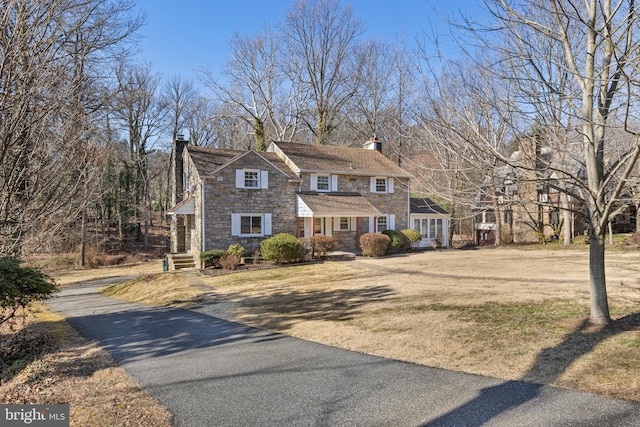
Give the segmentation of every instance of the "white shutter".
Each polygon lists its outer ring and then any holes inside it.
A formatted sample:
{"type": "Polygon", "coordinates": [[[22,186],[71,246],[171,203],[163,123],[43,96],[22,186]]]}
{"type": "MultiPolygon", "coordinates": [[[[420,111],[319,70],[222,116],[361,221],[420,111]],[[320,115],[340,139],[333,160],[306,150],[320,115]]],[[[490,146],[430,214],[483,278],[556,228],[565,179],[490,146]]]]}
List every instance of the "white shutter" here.
{"type": "Polygon", "coordinates": [[[242,169],[236,169],[236,188],[244,188],[244,170],[242,169]]]}
{"type": "Polygon", "coordinates": [[[263,189],[267,189],[268,187],[268,171],[264,170],[265,171],[260,171],[260,188],[263,189]]]}
{"type": "Polygon", "coordinates": [[[338,190],[338,175],[331,175],[331,182],[330,191],[335,192],[339,191],[338,190]]]}
{"type": "Polygon", "coordinates": [[[318,178],[316,174],[312,174],[310,178],[311,179],[310,184],[310,190],[313,191],[317,191],[317,178],[318,178]]]}
{"type": "Polygon", "coordinates": [[[390,193],[394,193],[394,178],[390,177],[389,179],[388,177],[388,192],[390,193]]]}
{"type": "Polygon", "coordinates": [[[263,228],[264,234],[265,236],[273,234],[272,233],[272,214],[270,213],[265,213],[264,216],[264,223],[263,228]]]}
{"type": "Polygon", "coordinates": [[[371,177],[370,180],[370,192],[374,193],[375,191],[376,193],[376,179],[375,177],[371,177]]]}
{"type": "Polygon", "coordinates": [[[340,231],[340,217],[333,217],[333,229],[336,231],[340,231]]]}
{"type": "Polygon", "coordinates": [[[231,235],[234,236],[239,236],[241,231],[240,224],[240,215],[238,214],[231,214],[231,235]]]}
{"type": "Polygon", "coordinates": [[[351,231],[356,231],[357,229],[357,217],[352,217],[351,220],[351,231]]]}
{"type": "Polygon", "coordinates": [[[388,217],[388,229],[395,230],[395,215],[393,214],[389,214],[388,217]]]}
{"type": "Polygon", "coordinates": [[[369,217],[369,231],[370,233],[374,233],[376,231],[375,228],[375,217],[369,217]]]}

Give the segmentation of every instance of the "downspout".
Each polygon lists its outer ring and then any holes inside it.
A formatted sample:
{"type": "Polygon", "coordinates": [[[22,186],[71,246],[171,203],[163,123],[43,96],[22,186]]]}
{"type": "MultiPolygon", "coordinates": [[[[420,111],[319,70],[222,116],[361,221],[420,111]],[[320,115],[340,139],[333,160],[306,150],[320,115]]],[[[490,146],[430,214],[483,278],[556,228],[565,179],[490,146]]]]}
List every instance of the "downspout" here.
{"type": "Polygon", "coordinates": [[[410,214],[411,216],[410,207],[411,209],[410,196],[410,177],[407,181],[407,229],[412,229],[411,219],[410,214]]]}
{"type": "MultiPolygon", "coordinates": [[[[206,212],[205,205],[205,179],[201,177],[201,235],[201,240],[200,254],[205,251],[205,210],[206,212]]],[[[200,267],[204,267],[201,264],[200,267]]]]}

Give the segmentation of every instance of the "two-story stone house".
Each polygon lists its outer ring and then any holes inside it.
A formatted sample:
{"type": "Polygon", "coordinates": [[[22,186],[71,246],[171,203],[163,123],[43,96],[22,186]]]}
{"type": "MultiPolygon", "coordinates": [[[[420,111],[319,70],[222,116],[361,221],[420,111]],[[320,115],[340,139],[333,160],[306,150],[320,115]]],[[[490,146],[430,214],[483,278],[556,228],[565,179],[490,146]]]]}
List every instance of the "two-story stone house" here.
{"type": "Polygon", "coordinates": [[[198,264],[200,252],[212,249],[226,249],[231,243],[240,243],[250,254],[259,249],[260,242],[272,235],[284,232],[301,237],[328,235],[333,236],[338,250],[357,250],[360,236],[365,233],[407,228],[409,223],[409,174],[380,153],[380,142],[373,138],[362,148],[273,142],[267,152],[214,149],[188,146],[186,141],[176,140],[173,159],[174,207],[168,212],[173,216],[171,224],[171,253],[190,253],[198,264]]]}

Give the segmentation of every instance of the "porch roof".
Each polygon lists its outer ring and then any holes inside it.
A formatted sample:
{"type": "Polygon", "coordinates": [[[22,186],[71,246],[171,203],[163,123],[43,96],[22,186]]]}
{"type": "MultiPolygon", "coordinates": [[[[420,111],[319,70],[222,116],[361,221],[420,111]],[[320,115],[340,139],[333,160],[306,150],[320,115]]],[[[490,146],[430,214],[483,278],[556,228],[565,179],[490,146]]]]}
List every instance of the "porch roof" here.
{"type": "Polygon", "coordinates": [[[302,192],[297,195],[298,199],[297,214],[298,217],[361,217],[378,216],[382,213],[359,193],[329,192],[302,192]]]}
{"type": "Polygon", "coordinates": [[[180,202],[168,210],[166,214],[172,215],[195,214],[195,199],[192,197],[190,197],[180,202]]]}

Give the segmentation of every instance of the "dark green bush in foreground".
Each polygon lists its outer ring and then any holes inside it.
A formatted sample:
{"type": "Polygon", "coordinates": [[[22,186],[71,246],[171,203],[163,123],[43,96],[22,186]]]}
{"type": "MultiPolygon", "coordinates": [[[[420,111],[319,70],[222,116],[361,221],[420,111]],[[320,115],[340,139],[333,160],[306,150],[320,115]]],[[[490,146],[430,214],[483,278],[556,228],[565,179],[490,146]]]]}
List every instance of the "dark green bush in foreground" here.
{"type": "Polygon", "coordinates": [[[409,240],[403,233],[393,230],[386,230],[381,233],[386,235],[390,238],[390,242],[386,252],[389,254],[394,254],[407,252],[411,248],[411,244],[409,240]]]}
{"type": "Polygon", "coordinates": [[[34,301],[41,301],[50,297],[57,289],[56,285],[53,279],[47,275],[33,268],[21,266],[21,262],[15,258],[9,257],[0,257],[0,324],[14,317],[18,309],[23,309],[30,303],[34,301]]]}
{"type": "Polygon", "coordinates": [[[301,242],[293,235],[286,233],[281,233],[262,241],[260,245],[260,251],[263,258],[269,260],[273,261],[278,264],[298,261],[301,257],[303,248],[301,242]]]}

